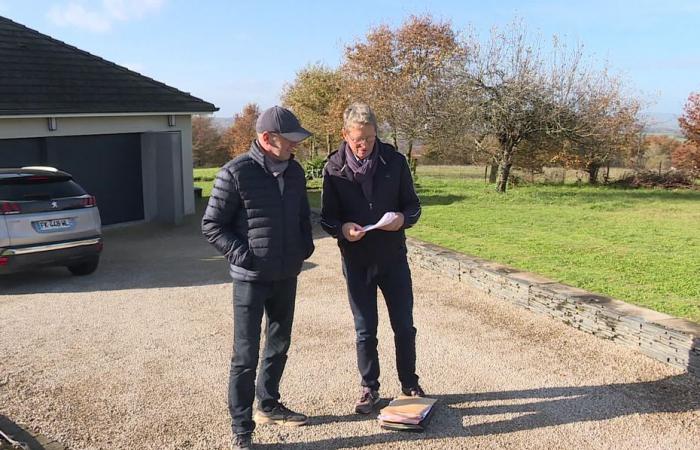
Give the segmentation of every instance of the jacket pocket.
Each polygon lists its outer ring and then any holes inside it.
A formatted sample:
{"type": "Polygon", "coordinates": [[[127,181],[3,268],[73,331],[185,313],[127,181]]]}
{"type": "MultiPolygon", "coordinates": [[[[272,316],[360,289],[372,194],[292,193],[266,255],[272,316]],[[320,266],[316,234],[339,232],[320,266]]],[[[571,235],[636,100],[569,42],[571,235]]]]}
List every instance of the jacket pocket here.
{"type": "Polygon", "coordinates": [[[245,250],[241,249],[234,254],[234,259],[230,262],[234,265],[248,270],[253,270],[254,256],[250,249],[246,248],[245,250]]]}

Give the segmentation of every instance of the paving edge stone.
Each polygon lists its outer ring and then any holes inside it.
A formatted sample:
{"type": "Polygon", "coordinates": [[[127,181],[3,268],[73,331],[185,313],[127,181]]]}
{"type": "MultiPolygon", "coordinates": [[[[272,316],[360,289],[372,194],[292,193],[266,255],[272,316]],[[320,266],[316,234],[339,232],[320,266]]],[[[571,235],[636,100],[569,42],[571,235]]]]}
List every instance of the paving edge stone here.
{"type": "Polygon", "coordinates": [[[467,284],[499,299],[507,301],[536,313],[551,317],[577,329],[635,350],[654,359],[684,370],[700,378],[700,325],[690,321],[629,304],[619,300],[553,281],[539,275],[450,250],[412,238],[408,238],[408,253],[411,264],[467,284]]]}

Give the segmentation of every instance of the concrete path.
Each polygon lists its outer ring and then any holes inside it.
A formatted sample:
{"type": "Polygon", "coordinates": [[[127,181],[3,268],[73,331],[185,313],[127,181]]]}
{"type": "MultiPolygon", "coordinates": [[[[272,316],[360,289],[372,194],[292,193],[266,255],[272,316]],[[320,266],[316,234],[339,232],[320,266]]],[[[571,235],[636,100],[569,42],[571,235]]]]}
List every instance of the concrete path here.
{"type": "MultiPolygon", "coordinates": [[[[359,383],[354,357],[354,335],[335,242],[319,233],[316,251],[300,277],[293,343],[282,387],[283,402],[312,416],[311,425],[298,429],[267,426],[258,427],[254,438],[260,449],[323,449],[362,448],[385,449],[537,448],[694,449],[700,441],[700,382],[650,359],[542,317],[528,313],[423,270],[414,270],[419,375],[426,391],[440,400],[429,430],[423,434],[382,431],[374,418],[351,414],[359,383]]],[[[0,278],[0,415],[33,433],[75,449],[227,449],[229,434],[226,389],[231,340],[231,287],[224,262],[200,236],[196,218],[179,228],[150,225],[108,230],[103,263],[95,275],[76,279],[60,268],[0,278]]],[[[385,311],[382,306],[380,342],[382,394],[386,399],[399,393],[393,360],[393,341],[385,311]]]]}

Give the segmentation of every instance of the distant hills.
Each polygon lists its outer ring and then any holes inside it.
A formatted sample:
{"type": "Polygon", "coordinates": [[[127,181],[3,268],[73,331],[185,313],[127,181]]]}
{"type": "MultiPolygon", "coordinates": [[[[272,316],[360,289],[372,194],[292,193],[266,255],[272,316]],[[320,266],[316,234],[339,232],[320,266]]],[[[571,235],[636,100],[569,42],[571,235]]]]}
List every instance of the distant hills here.
{"type": "MultiPolygon", "coordinates": [[[[677,137],[682,137],[682,134],[678,125],[678,115],[670,113],[661,113],[651,112],[645,114],[647,125],[644,131],[649,134],[662,134],[677,137]]],[[[221,131],[225,130],[231,126],[233,121],[233,117],[213,117],[213,121],[216,127],[221,131]]]]}
{"type": "Polygon", "coordinates": [[[231,117],[212,117],[213,123],[219,131],[223,131],[231,126],[233,122],[233,118],[231,117]]]}
{"type": "Polygon", "coordinates": [[[644,131],[649,134],[661,134],[670,135],[676,137],[683,137],[678,124],[678,115],[670,113],[651,113],[646,113],[646,117],[647,125],[644,131]]]}

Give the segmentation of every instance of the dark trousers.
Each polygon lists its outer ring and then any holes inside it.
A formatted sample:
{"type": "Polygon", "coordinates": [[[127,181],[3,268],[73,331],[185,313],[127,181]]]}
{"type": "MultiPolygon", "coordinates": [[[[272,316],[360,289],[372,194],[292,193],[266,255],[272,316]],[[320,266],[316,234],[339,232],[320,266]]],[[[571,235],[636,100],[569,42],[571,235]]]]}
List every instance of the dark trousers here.
{"type": "Polygon", "coordinates": [[[234,281],[233,296],[233,353],[230,367],[228,400],[229,410],[232,420],[232,428],[234,433],[252,432],[255,427],[252,417],[254,397],[257,395],[260,407],[264,409],[274,407],[280,398],[279,386],[286,362],[291,337],[297,281],[295,277],[283,280],[268,282],[250,282],[234,281]],[[266,315],[266,341],[256,389],[255,379],[259,353],[262,315],[266,315]]]}
{"type": "Polygon", "coordinates": [[[415,342],[416,330],[413,323],[413,296],[410,270],[405,255],[384,263],[374,263],[366,264],[343,260],[343,272],[346,280],[350,305],[353,315],[356,333],[356,344],[358,368],[361,376],[361,385],[379,390],[379,380],[380,371],[376,337],[378,324],[377,299],[377,288],[380,288],[384,296],[394,336],[397,372],[402,387],[409,388],[417,385],[418,377],[415,372],[415,363],[416,357],[415,342]]]}

